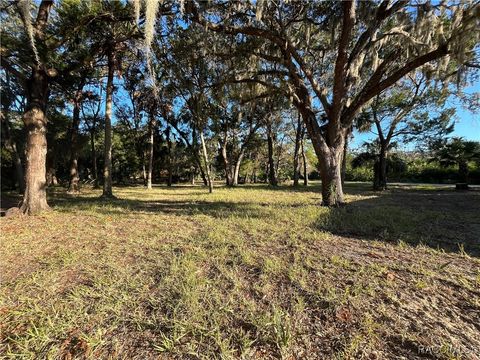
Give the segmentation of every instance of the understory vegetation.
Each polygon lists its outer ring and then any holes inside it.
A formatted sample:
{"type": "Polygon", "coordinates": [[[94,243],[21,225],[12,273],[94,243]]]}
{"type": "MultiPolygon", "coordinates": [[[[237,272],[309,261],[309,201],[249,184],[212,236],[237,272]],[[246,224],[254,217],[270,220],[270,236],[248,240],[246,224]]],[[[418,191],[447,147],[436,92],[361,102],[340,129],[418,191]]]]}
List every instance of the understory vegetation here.
{"type": "MultiPolygon", "coordinates": [[[[392,153],[393,160],[391,166],[387,166],[387,174],[389,182],[416,183],[449,184],[453,184],[462,180],[458,173],[458,169],[454,166],[443,167],[434,161],[429,161],[429,157],[413,153],[392,153]]],[[[348,155],[345,177],[347,181],[373,181],[374,177],[374,170],[372,165],[368,163],[357,167],[352,167],[352,160],[354,159],[355,153],[348,155]]],[[[480,168],[477,164],[473,163],[469,165],[469,183],[474,184],[480,184],[480,168]]]]}
{"type": "Polygon", "coordinates": [[[50,190],[49,197],[53,210],[34,217],[3,217],[0,222],[2,236],[1,263],[0,352],[3,358],[34,359],[110,358],[115,359],[199,358],[374,359],[398,358],[473,359],[480,349],[479,328],[480,301],[479,222],[480,195],[478,191],[460,192],[438,187],[394,187],[380,194],[369,191],[371,185],[346,183],[346,207],[318,207],[319,185],[300,188],[245,185],[234,189],[222,186],[212,194],[197,186],[154,187],[149,193],[140,187],[115,188],[116,199],[99,200],[100,191],[83,187],[81,195],[72,198],[59,186],[50,190]]]}

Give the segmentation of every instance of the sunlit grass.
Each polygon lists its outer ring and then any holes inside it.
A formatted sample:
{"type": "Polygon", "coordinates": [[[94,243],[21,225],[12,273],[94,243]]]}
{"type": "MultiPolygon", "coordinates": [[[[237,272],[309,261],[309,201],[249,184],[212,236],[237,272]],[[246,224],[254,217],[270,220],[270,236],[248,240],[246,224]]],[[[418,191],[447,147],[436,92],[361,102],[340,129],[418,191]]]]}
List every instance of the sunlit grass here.
{"type": "Polygon", "coordinates": [[[390,357],[400,353],[407,357],[416,351],[412,346],[434,346],[439,339],[465,354],[480,346],[476,333],[474,311],[478,311],[479,261],[467,255],[477,252],[478,243],[473,242],[476,217],[472,209],[478,205],[478,194],[461,195],[466,208],[442,209],[452,201],[433,192],[422,195],[399,191],[380,195],[369,192],[366,186],[356,184],[348,188],[347,206],[333,209],[320,207],[319,187],[271,189],[265,186],[219,187],[210,195],[200,186],[156,187],[150,191],[137,187],[115,189],[116,200],[99,200],[100,191],[84,189],[79,197],[69,197],[59,187],[49,195],[53,211],[37,217],[1,218],[2,258],[1,352],[7,358],[60,358],[64,357],[111,358],[199,357],[204,358],[287,358],[291,356],[329,358],[390,357]],[[444,253],[458,248],[456,241],[464,244],[465,255],[444,253]],[[466,304],[477,309],[470,313],[464,311],[466,304]],[[435,302],[428,308],[425,298],[434,298],[435,302]],[[438,320],[450,325],[441,328],[438,320]],[[473,232],[461,230],[468,225],[473,232]],[[408,347],[401,339],[409,339],[408,347]],[[444,313],[447,306],[452,314],[444,313]]]}

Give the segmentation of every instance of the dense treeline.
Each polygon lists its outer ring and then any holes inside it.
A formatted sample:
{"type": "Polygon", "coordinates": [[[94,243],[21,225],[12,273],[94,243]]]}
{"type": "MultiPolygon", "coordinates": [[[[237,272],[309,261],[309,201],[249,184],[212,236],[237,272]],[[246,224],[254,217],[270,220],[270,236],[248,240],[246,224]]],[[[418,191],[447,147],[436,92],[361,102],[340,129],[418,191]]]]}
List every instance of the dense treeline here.
{"type": "MultiPolygon", "coordinates": [[[[459,97],[472,110],[478,109],[478,99],[464,94],[462,90],[478,78],[479,2],[449,3],[393,1],[343,2],[251,2],[141,1],[123,2],[41,1],[36,4],[23,0],[2,4],[2,187],[16,186],[24,195],[21,211],[32,215],[48,208],[46,187],[59,183],[65,185],[71,195],[81,191],[82,182],[103,187],[103,198],[113,197],[112,183],[143,183],[148,189],[156,182],[202,181],[212,193],[215,182],[222,181],[231,187],[243,182],[265,181],[273,185],[292,179],[295,186],[314,177],[322,179],[322,205],[331,206],[343,203],[342,182],[363,166],[373,167],[373,188],[384,191],[395,157],[389,155],[398,143],[416,143],[427,156],[423,160],[458,168],[458,181],[467,183],[478,165],[478,144],[446,139],[453,129],[455,109],[448,108],[448,99],[459,97]],[[354,130],[375,132],[378,137],[357,160],[348,161],[348,143],[354,130]]],[[[434,181],[455,180],[439,178],[434,181]]]]}
{"type": "MultiPolygon", "coordinates": [[[[455,165],[443,166],[433,158],[433,154],[425,154],[413,152],[395,152],[390,155],[387,170],[388,182],[407,182],[452,184],[463,181],[455,165]]],[[[201,178],[189,151],[183,142],[172,137],[169,144],[166,133],[159,129],[154,138],[153,182],[167,184],[199,182],[201,178]],[[172,174],[170,179],[169,166],[172,165],[172,174]]],[[[144,177],[145,158],[138,154],[131,138],[131,132],[128,127],[120,124],[114,127],[114,137],[113,156],[115,160],[112,176],[115,183],[119,185],[147,185],[144,177]]],[[[55,185],[68,186],[69,178],[68,164],[69,159],[66,153],[59,152],[57,147],[64,148],[68,147],[67,135],[69,118],[59,117],[56,130],[57,136],[48,152],[50,155],[56,154],[55,167],[49,169],[47,181],[50,186],[55,185]]],[[[239,176],[239,183],[268,183],[268,155],[265,141],[259,137],[255,155],[251,152],[241,165],[239,176]]],[[[291,184],[295,177],[294,155],[295,145],[292,133],[284,138],[277,146],[278,177],[280,182],[291,184]]],[[[346,162],[345,181],[374,181],[374,164],[372,160],[359,163],[362,149],[348,151],[346,162]]],[[[81,129],[78,164],[81,183],[94,186],[96,180],[88,129],[81,129]]],[[[15,162],[15,153],[3,142],[2,151],[2,190],[18,189],[15,162]]],[[[315,157],[310,143],[306,143],[306,152],[307,180],[320,180],[315,157]]],[[[212,166],[212,171],[218,184],[226,182],[221,149],[213,149],[215,156],[212,166]]],[[[18,154],[24,154],[23,139],[25,135],[20,123],[16,123],[10,130],[13,141],[18,144],[18,154]]],[[[473,161],[469,163],[469,184],[480,184],[480,168],[477,162],[473,161]]],[[[299,157],[300,168],[299,179],[301,185],[305,181],[303,158],[299,157]]],[[[101,131],[95,138],[95,146],[100,149],[104,146],[101,131]]],[[[104,160],[100,157],[96,160],[97,168],[102,168],[104,160]]],[[[102,181],[100,172],[98,180],[102,181]]],[[[19,160],[24,164],[24,158],[19,160]]]]}
{"type": "MultiPolygon", "coordinates": [[[[406,182],[421,183],[444,184],[452,184],[465,181],[460,175],[456,166],[452,165],[445,167],[440,165],[439,161],[432,161],[432,157],[416,153],[392,153],[389,162],[387,165],[387,177],[389,182],[406,182]]],[[[355,160],[359,153],[349,154],[347,161],[347,166],[345,179],[351,181],[365,181],[374,182],[374,166],[372,162],[358,165],[355,160]]],[[[474,184],[480,184],[480,168],[477,163],[472,162],[468,165],[470,169],[468,179],[469,183],[474,184]]]]}

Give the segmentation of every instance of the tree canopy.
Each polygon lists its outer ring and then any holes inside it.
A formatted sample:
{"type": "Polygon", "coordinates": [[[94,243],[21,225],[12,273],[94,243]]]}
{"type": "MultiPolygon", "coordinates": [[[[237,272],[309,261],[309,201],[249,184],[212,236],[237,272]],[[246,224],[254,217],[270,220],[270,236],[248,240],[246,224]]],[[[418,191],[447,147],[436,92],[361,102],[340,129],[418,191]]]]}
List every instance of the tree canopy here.
{"type": "MultiPolygon", "coordinates": [[[[112,174],[117,172],[115,156],[122,147],[133,165],[128,167],[129,178],[136,178],[139,171],[149,188],[155,165],[155,154],[168,163],[168,178],[172,179],[174,147],[192,161],[177,176],[194,178],[198,173],[211,189],[219,168],[228,185],[237,185],[242,167],[247,163],[256,175],[262,157],[266,163],[262,171],[273,186],[282,178],[282,162],[288,167],[285,155],[292,151],[295,183],[300,175],[300,161],[307,167],[304,142],[313,149],[317,171],[322,181],[322,204],[331,206],[343,203],[342,179],[348,140],[354,130],[377,128],[381,153],[385,153],[395,136],[406,142],[433,142],[451,132],[452,112],[445,101],[452,96],[461,96],[461,90],[478,76],[480,4],[476,1],[466,2],[355,1],[333,2],[287,1],[228,2],[220,1],[136,1],[124,2],[41,1],[37,3],[24,0],[2,5],[2,73],[9,75],[9,101],[4,102],[2,113],[16,106],[22,114],[26,131],[25,196],[22,208],[24,213],[36,213],[48,208],[45,195],[48,167],[56,162],[46,135],[49,113],[65,111],[73,120],[66,130],[69,146],[69,190],[77,193],[82,175],[77,161],[82,151],[82,128],[90,137],[90,177],[102,179],[104,197],[112,196],[112,174]],[[95,159],[99,140],[103,146],[103,159],[95,159]],[[97,160],[103,165],[103,175],[97,173],[97,160]],[[55,103],[56,99],[64,102],[63,108],[55,103]]],[[[378,187],[385,188],[385,178],[378,187]]],[[[474,102],[462,97],[473,107],[474,102]]]]}

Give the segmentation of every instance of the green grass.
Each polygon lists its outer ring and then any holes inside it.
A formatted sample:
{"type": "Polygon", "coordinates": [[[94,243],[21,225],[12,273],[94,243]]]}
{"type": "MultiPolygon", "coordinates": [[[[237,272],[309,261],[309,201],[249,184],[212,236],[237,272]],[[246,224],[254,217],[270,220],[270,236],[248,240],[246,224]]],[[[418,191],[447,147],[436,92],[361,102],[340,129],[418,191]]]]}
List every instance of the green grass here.
{"type": "Polygon", "coordinates": [[[460,358],[474,354],[480,347],[478,316],[480,309],[480,264],[478,260],[479,192],[459,193],[426,189],[408,190],[398,188],[381,195],[372,193],[361,183],[347,187],[347,206],[333,209],[320,207],[319,187],[271,189],[265,186],[246,186],[233,189],[221,187],[209,194],[201,187],[155,187],[151,192],[141,188],[115,188],[116,200],[98,200],[99,191],[84,188],[80,196],[69,198],[62,189],[55,189],[49,196],[54,211],[35,217],[2,218],[0,222],[2,238],[1,257],[2,288],[0,314],[0,353],[3,358],[33,359],[42,358],[109,358],[113,359],[150,358],[324,358],[341,359],[367,357],[374,358],[419,357],[426,348],[439,358],[460,358]]]}

